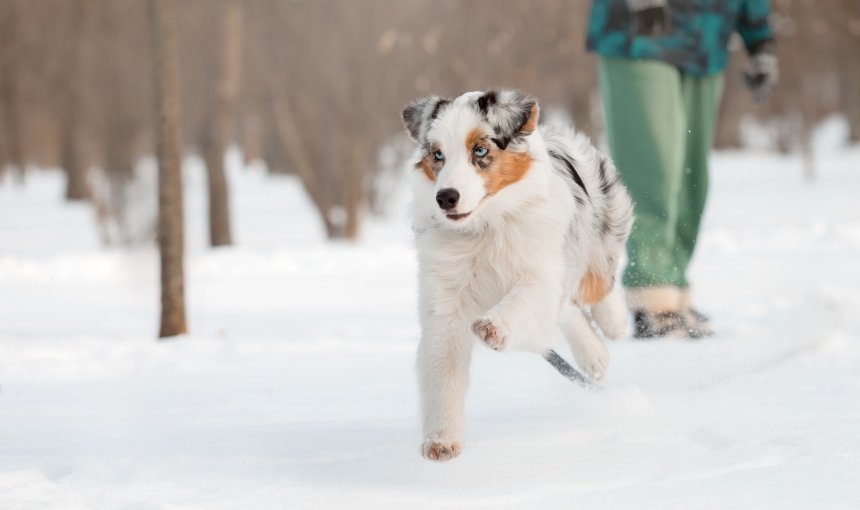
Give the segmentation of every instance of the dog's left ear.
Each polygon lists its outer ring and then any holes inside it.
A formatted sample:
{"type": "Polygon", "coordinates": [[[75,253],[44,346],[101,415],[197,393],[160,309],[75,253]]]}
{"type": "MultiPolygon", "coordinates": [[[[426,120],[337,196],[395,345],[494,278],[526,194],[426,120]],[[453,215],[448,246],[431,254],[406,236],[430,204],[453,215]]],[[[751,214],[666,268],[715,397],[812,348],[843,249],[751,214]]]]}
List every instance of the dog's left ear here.
{"type": "Polygon", "coordinates": [[[477,107],[495,131],[495,136],[493,140],[499,148],[504,150],[512,140],[530,134],[536,129],[539,116],[539,106],[536,99],[514,90],[504,90],[499,92],[495,91],[488,91],[477,99],[477,107]]]}
{"type": "Polygon", "coordinates": [[[430,122],[438,116],[441,109],[445,106],[450,103],[450,100],[434,96],[420,98],[414,101],[405,107],[401,112],[401,116],[406,127],[408,134],[413,140],[420,143],[429,126],[430,122]]]}

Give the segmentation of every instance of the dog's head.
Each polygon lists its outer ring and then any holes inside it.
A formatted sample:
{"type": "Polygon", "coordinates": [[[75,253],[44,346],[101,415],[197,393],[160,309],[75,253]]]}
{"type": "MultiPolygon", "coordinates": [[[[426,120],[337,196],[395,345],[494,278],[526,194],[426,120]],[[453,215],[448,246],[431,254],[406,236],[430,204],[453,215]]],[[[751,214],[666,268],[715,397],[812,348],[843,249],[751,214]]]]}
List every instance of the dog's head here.
{"type": "Polygon", "coordinates": [[[426,97],[415,101],[403,109],[402,117],[410,137],[419,144],[420,159],[415,166],[429,185],[422,187],[432,194],[439,211],[451,224],[463,224],[469,221],[484,203],[491,200],[504,189],[522,180],[528,172],[532,163],[526,140],[536,129],[539,112],[537,101],[516,91],[469,92],[453,100],[436,97],[426,97]]]}

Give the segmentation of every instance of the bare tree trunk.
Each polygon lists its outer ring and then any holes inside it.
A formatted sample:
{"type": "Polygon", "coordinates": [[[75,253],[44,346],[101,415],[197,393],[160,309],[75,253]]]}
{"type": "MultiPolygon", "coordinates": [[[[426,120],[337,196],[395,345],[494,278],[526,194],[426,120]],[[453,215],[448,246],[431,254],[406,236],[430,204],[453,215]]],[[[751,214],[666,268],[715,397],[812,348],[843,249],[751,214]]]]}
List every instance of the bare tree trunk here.
{"type": "Polygon", "coordinates": [[[736,149],[742,146],[740,134],[740,129],[743,113],[742,107],[736,102],[741,100],[737,94],[737,89],[727,87],[725,96],[721,102],[714,138],[714,147],[717,149],[736,149]]]}
{"type": "Polygon", "coordinates": [[[224,162],[225,151],[223,145],[212,140],[208,140],[204,145],[204,158],[207,171],[210,244],[212,247],[232,245],[230,218],[229,193],[224,162]]]}
{"type": "Polygon", "coordinates": [[[66,173],[67,178],[65,198],[70,201],[86,200],[90,198],[90,191],[87,172],[87,166],[82,157],[81,137],[82,129],[80,125],[83,96],[83,81],[81,76],[82,50],[81,46],[83,17],[82,6],[77,4],[72,4],[72,40],[68,43],[73,45],[71,59],[72,65],[67,67],[68,79],[64,88],[65,96],[65,102],[62,106],[61,145],[61,164],[66,173]]]}
{"type": "Polygon", "coordinates": [[[740,62],[743,58],[738,51],[733,51],[730,55],[728,67],[724,74],[724,86],[718,113],[718,119],[715,130],[714,141],[714,147],[718,149],[735,149],[742,147],[740,132],[740,128],[746,106],[743,102],[746,93],[738,76],[742,69],[740,62]]]}
{"type": "Polygon", "coordinates": [[[849,143],[860,143],[860,66],[848,64],[845,68],[845,86],[842,94],[845,99],[846,115],[849,125],[849,143]]]}
{"type": "Polygon", "coordinates": [[[346,219],[344,227],[344,237],[352,242],[358,240],[363,208],[363,201],[366,195],[365,182],[365,168],[367,164],[367,158],[360,145],[353,145],[349,156],[350,168],[348,168],[346,174],[348,183],[345,189],[344,207],[346,214],[346,219]]]}
{"type": "Polygon", "coordinates": [[[802,126],[799,132],[800,136],[800,146],[803,165],[803,178],[807,183],[811,183],[815,181],[817,176],[817,167],[815,158],[814,147],[812,141],[814,127],[808,121],[804,115],[802,126]]]}
{"type": "Polygon", "coordinates": [[[132,244],[134,239],[129,222],[129,209],[128,186],[134,178],[134,164],[131,145],[131,134],[128,127],[122,119],[114,118],[108,124],[109,128],[104,135],[104,162],[108,183],[107,211],[114,221],[117,228],[116,237],[112,240],[124,244],[132,244]]]}
{"type": "Polygon", "coordinates": [[[90,191],[87,168],[82,156],[79,138],[80,131],[74,120],[64,119],[61,129],[61,163],[67,178],[65,196],[66,200],[73,201],[84,201],[90,199],[90,191]]]}
{"type": "Polygon", "coordinates": [[[242,5],[238,0],[228,0],[224,20],[220,76],[215,104],[213,109],[214,115],[204,147],[204,157],[207,169],[209,197],[209,221],[211,246],[222,246],[232,244],[229,196],[229,189],[224,164],[226,148],[234,138],[236,117],[236,108],[239,91],[241,71],[242,5]]]}
{"type": "MultiPolygon", "coordinates": [[[[254,114],[247,115],[242,119],[240,131],[242,135],[242,150],[245,164],[260,159],[265,160],[264,149],[265,145],[264,138],[264,127],[260,116],[254,114]]],[[[274,131],[271,127],[269,131],[274,131]]]]}
{"type": "Polygon", "coordinates": [[[0,2],[0,128],[4,138],[3,143],[6,161],[0,161],[0,165],[9,164],[16,170],[16,179],[19,183],[23,183],[25,173],[19,109],[19,94],[16,67],[20,60],[17,35],[18,25],[15,2],[0,2]]]}
{"type": "Polygon", "coordinates": [[[841,8],[833,12],[843,22],[839,46],[841,47],[840,56],[841,99],[840,103],[847,121],[849,130],[848,137],[848,143],[853,144],[860,143],[860,68],[857,64],[857,51],[860,47],[860,4],[855,0],[843,0],[841,8]]]}
{"type": "Polygon", "coordinates": [[[181,159],[181,115],[179,99],[178,67],[174,28],[173,0],[149,0],[153,66],[155,82],[154,91],[156,115],[155,133],[159,171],[159,200],[158,233],[161,267],[161,313],[160,338],[170,337],[187,332],[185,313],[183,254],[183,225],[181,159]]]}

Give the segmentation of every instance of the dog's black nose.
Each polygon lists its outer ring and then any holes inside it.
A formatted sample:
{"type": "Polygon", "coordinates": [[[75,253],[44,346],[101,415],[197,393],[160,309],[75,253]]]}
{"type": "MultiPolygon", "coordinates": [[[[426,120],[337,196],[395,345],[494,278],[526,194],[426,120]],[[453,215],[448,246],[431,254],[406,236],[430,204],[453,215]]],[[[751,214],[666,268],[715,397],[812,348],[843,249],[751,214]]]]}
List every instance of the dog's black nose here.
{"type": "Polygon", "coordinates": [[[459,192],[453,188],[446,188],[439,191],[436,196],[436,201],[440,208],[446,211],[448,211],[455,208],[460,197],[459,192]]]}

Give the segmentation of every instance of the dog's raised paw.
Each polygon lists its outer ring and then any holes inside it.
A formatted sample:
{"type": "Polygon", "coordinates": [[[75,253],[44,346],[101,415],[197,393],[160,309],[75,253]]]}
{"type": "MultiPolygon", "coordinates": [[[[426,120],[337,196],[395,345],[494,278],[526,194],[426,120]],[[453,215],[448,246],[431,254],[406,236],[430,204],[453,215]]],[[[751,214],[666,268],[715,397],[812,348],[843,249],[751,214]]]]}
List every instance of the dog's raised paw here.
{"type": "Polygon", "coordinates": [[[422,445],[422,453],[423,457],[429,460],[438,461],[442,462],[456,458],[461,453],[461,447],[459,443],[454,442],[431,440],[427,439],[422,445]]]}
{"type": "Polygon", "coordinates": [[[490,319],[484,318],[475,321],[471,327],[473,333],[484,343],[489,347],[495,350],[503,350],[506,346],[506,339],[493,322],[490,319]]]}

